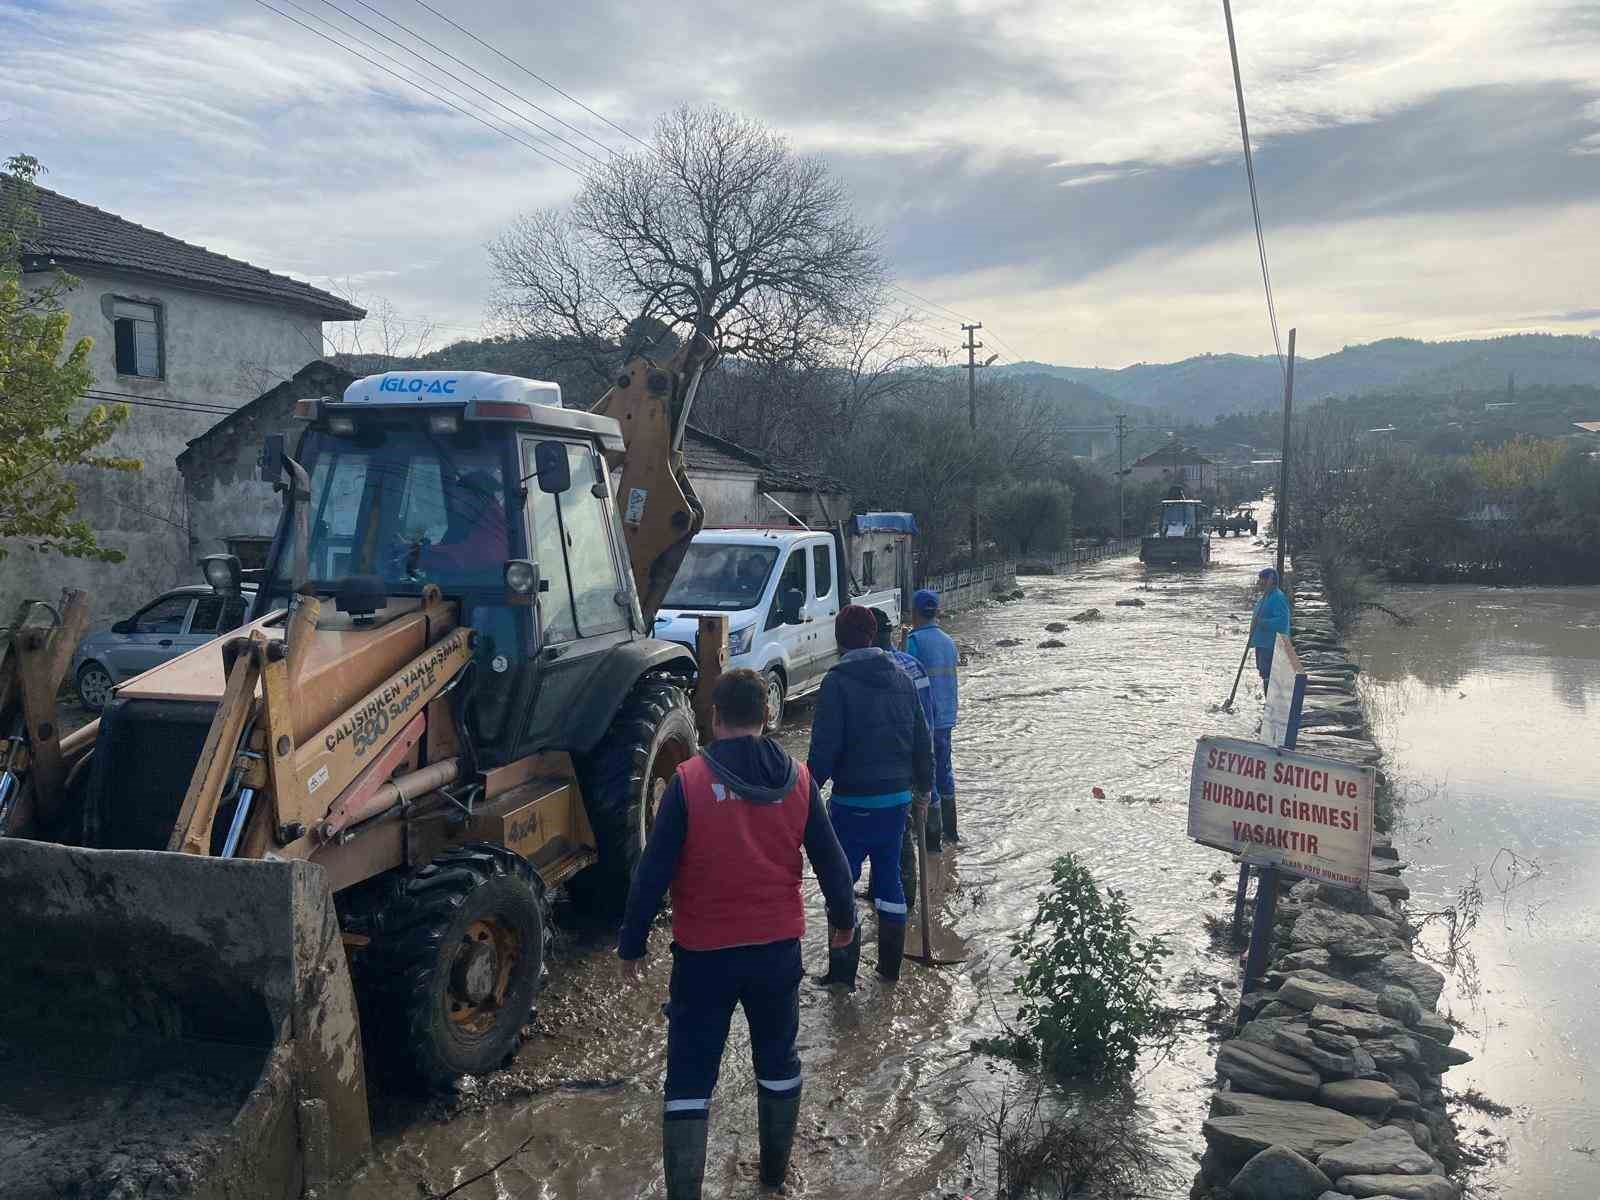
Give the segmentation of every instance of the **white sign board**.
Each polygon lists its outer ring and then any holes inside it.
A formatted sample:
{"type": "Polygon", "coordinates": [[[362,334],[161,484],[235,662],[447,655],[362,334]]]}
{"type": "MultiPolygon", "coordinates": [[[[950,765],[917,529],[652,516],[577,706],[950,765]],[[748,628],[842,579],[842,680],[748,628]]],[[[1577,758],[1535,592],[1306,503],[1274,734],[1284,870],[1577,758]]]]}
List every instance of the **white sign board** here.
{"type": "Polygon", "coordinates": [[[1293,748],[1296,743],[1306,684],[1304,669],[1290,639],[1281,633],[1276,635],[1276,642],[1266,690],[1262,734],[1263,740],[1276,747],[1293,748]]]}
{"type": "Polygon", "coordinates": [[[1234,738],[1206,737],[1198,740],[1192,772],[1187,835],[1197,842],[1240,855],[1245,862],[1352,889],[1365,890],[1369,882],[1376,769],[1234,738]]]}

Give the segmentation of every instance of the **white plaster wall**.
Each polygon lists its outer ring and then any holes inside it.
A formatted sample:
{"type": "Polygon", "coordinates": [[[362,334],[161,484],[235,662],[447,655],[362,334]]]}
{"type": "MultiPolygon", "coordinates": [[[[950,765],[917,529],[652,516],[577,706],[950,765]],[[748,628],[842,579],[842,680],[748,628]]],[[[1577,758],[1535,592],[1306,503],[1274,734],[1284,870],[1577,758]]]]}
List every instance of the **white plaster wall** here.
{"type": "MultiPolygon", "coordinates": [[[[90,362],[99,388],[133,397],[236,408],[292,374],[321,352],[321,318],[266,304],[239,301],[129,277],[81,274],[79,286],[62,300],[72,319],[68,339],[93,338],[90,362]],[[116,374],[113,328],[101,301],[111,295],[162,305],[165,377],[156,381],[116,374]]],[[[97,532],[101,545],[125,552],[122,564],[105,564],[41,555],[10,543],[0,566],[0,621],[9,621],[20,598],[55,599],[64,585],[90,591],[92,619],[99,626],[126,615],[164,588],[198,580],[190,551],[186,499],[174,459],[189,442],[220,419],[216,413],[173,411],[130,403],[128,420],[103,452],[142,460],[142,471],[128,475],[86,470],[72,473],[79,492],[79,512],[97,532]]],[[[29,277],[29,284],[45,282],[44,277],[29,277]]]]}

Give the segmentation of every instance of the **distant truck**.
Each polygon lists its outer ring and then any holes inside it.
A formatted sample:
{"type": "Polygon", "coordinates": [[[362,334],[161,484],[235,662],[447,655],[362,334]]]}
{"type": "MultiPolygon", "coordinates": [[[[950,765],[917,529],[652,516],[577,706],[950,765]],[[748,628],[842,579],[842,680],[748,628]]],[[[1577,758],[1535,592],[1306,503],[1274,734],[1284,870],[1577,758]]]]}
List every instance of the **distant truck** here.
{"type": "Polygon", "coordinates": [[[1210,537],[1205,522],[1206,508],[1200,501],[1189,499],[1161,501],[1156,533],[1142,537],[1140,556],[1142,562],[1155,565],[1205,565],[1209,563],[1211,551],[1210,537]]]}
{"type": "Polygon", "coordinates": [[[1230,515],[1220,517],[1216,522],[1215,527],[1220,536],[1226,536],[1230,533],[1242,536],[1247,532],[1254,536],[1258,530],[1258,523],[1253,511],[1243,506],[1230,515]]]}
{"type": "Polygon", "coordinates": [[[729,668],[751,668],[762,674],[767,684],[770,717],[776,727],[788,702],[817,690],[829,668],[839,659],[832,623],[842,607],[853,602],[882,612],[896,625],[901,619],[901,595],[898,587],[852,593],[849,570],[842,570],[842,538],[832,532],[782,528],[724,528],[701,531],[694,539],[657,616],[653,636],[695,649],[700,615],[726,615],[729,623],[729,668]]]}

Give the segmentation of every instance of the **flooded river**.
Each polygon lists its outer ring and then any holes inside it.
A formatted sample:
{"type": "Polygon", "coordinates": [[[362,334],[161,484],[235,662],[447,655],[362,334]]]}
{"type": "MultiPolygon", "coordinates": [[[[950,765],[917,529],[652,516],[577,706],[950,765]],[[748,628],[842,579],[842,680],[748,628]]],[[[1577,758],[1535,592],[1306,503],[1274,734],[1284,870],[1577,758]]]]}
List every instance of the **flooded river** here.
{"type": "MultiPolygon", "coordinates": [[[[1564,1200],[1600,1196],[1600,736],[1600,589],[1498,589],[1434,587],[1397,589],[1385,600],[1417,621],[1406,629],[1379,615],[1364,622],[1350,641],[1376,734],[1407,801],[1397,843],[1415,866],[1408,872],[1413,914],[1446,908],[1473,879],[1482,893],[1481,914],[1441,1004],[1472,1030],[1460,1040],[1478,1059],[1448,1073],[1452,1091],[1474,1088],[1512,1113],[1498,1118],[1470,1108],[1455,1108],[1458,1124],[1480,1144],[1502,1140],[1498,1158],[1478,1173],[1484,1192],[1516,1200],[1564,1200]]],[[[1428,940],[1444,950],[1443,924],[1435,921],[1428,940]]]]}
{"type": "MultiPolygon", "coordinates": [[[[894,989],[879,985],[865,951],[861,988],[849,997],[803,988],[801,1047],[807,1088],[790,1194],[839,1198],[992,1196],[992,1165],[969,1129],[1010,1073],[969,1050],[973,1037],[1000,1032],[999,1014],[1012,1012],[1007,937],[1027,922],[1056,855],[1082,854],[1104,884],[1126,890],[1143,930],[1170,936],[1175,1003],[1204,1008],[1235,969],[1208,948],[1200,916],[1222,910],[1232,896],[1225,855],[1190,844],[1184,834],[1188,768],[1197,734],[1252,735],[1259,715],[1259,685],[1247,675],[1235,715],[1214,712],[1234,679],[1250,610],[1249,588],[1267,553],[1246,539],[1217,540],[1214,563],[1205,572],[1148,572],[1132,557],[1091,564],[1070,577],[1021,579],[1027,599],[953,617],[948,627],[974,653],[962,676],[962,722],[954,738],[963,838],[936,904],[940,921],[970,956],[958,967],[935,970],[908,963],[894,989]],[[1101,619],[1075,624],[1068,617],[1098,607],[1101,619]]],[[[624,990],[609,946],[567,947],[558,957],[539,1009],[537,1034],[508,1069],[456,1102],[422,1111],[380,1105],[380,1150],[347,1194],[363,1199],[443,1194],[509,1155],[506,1163],[455,1193],[465,1199],[659,1196],[659,1124],[668,935],[658,926],[645,985],[624,990]]],[[[1179,1052],[1142,1076],[1130,1121],[1151,1138],[1171,1178],[1152,1177],[1145,1195],[1186,1196],[1212,1076],[1212,1051],[1197,1025],[1179,1052]]],[[[706,1195],[731,1198],[757,1195],[754,1085],[742,1020],[736,1018],[713,1113],[706,1195]]],[[[824,965],[820,898],[808,882],[808,965],[824,965]]],[[[791,751],[804,756],[809,712],[801,705],[782,735],[791,751]]]]}

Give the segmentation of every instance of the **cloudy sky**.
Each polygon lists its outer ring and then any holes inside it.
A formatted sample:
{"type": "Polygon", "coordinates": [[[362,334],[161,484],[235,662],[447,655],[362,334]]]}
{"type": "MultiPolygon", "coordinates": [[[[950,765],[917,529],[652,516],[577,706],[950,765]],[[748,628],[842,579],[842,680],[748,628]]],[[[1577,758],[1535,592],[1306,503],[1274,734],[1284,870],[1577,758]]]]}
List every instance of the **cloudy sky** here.
{"type": "MultiPolygon", "coordinates": [[[[624,131],[644,138],[657,114],[681,102],[715,100],[757,117],[831,163],[846,182],[931,335],[957,341],[949,310],[977,318],[1003,356],[1107,367],[1213,351],[1271,351],[1253,240],[1220,0],[883,0],[879,3],[619,0],[534,5],[522,0],[427,0],[486,46],[412,0],[0,0],[0,155],[25,150],[46,162],[46,185],[163,231],[318,283],[337,281],[457,337],[482,329],[492,283],[483,246],[519,211],[569,198],[581,176],[408,86],[455,90],[463,107],[574,164],[637,144],[526,73],[541,75],[624,131]],[[568,139],[554,143],[512,111],[568,139]]],[[[1235,12],[1279,313],[1309,355],[1385,336],[1452,338],[1533,329],[1585,333],[1600,330],[1600,2],[1582,0],[1236,0],[1235,12]]]]}

